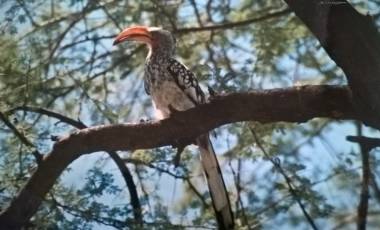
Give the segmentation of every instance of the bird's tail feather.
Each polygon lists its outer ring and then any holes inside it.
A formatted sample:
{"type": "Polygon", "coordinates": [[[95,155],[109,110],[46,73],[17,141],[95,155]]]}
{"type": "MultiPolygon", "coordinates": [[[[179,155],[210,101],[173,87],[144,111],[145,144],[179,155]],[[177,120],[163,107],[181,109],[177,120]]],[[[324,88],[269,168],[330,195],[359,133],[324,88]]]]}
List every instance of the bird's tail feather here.
{"type": "Polygon", "coordinates": [[[233,229],[234,224],[234,220],[232,211],[227,191],[220,168],[219,164],[216,157],[212,144],[207,133],[197,138],[197,144],[199,147],[201,155],[201,161],[203,166],[209,189],[210,194],[212,199],[212,203],[216,214],[216,218],[218,223],[219,229],[233,229]]]}

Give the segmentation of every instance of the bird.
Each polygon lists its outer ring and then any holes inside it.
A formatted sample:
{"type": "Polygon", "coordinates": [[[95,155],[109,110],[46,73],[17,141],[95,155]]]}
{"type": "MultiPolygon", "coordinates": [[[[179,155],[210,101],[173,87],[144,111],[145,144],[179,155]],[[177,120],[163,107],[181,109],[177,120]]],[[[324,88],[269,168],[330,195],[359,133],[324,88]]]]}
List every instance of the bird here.
{"type": "MultiPolygon", "coordinates": [[[[113,45],[119,44],[125,41],[133,41],[145,44],[148,48],[148,54],[145,61],[144,72],[144,87],[147,94],[151,96],[153,105],[155,110],[155,115],[157,119],[163,119],[168,118],[177,111],[184,111],[206,102],[206,97],[200,86],[195,74],[188,69],[185,65],[175,59],[175,54],[176,40],[171,32],[160,27],[136,26],[132,26],[123,30],[115,39],[113,45]]],[[[200,151],[201,162],[207,182],[216,219],[219,229],[234,229],[234,219],[227,190],[217,158],[208,133],[199,136],[194,140],[200,151]]]]}

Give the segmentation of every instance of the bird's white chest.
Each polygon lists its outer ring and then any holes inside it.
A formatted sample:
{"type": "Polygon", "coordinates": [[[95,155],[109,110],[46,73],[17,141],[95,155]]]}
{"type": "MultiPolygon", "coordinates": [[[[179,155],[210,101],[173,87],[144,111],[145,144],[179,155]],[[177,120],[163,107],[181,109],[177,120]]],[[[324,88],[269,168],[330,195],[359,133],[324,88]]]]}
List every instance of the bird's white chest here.
{"type": "Polygon", "coordinates": [[[156,112],[156,119],[163,119],[169,117],[171,112],[170,107],[174,109],[179,111],[183,111],[195,106],[186,95],[177,85],[174,81],[164,81],[156,87],[153,87],[151,90],[152,101],[153,101],[156,112]]]}

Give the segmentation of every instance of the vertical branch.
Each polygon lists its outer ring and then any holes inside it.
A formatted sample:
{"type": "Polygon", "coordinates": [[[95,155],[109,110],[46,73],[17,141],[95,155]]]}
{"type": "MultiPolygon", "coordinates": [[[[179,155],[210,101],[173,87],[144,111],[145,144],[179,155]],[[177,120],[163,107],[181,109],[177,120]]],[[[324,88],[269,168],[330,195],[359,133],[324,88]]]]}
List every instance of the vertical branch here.
{"type": "Polygon", "coordinates": [[[369,186],[371,179],[373,185],[375,188],[375,193],[377,193],[378,189],[376,185],[375,179],[372,175],[370,168],[369,154],[372,149],[380,146],[380,139],[376,138],[372,138],[364,137],[362,133],[361,123],[357,123],[357,136],[347,136],[346,138],[348,141],[358,143],[360,148],[362,160],[362,183],[361,188],[360,199],[359,204],[357,210],[357,229],[363,230],[366,229],[367,218],[368,210],[369,190],[369,186]]]}
{"type": "Polygon", "coordinates": [[[357,225],[357,229],[363,230],[366,229],[367,216],[368,210],[369,188],[368,189],[370,175],[369,158],[369,149],[365,147],[361,146],[362,168],[362,182],[359,205],[357,210],[358,214],[357,225]]]}
{"type": "MultiPolygon", "coordinates": [[[[369,152],[370,150],[368,146],[364,143],[359,143],[361,157],[362,159],[362,180],[359,204],[357,210],[357,229],[360,230],[365,230],[366,228],[368,210],[369,190],[370,173],[369,156],[369,152]]],[[[362,127],[361,125],[358,121],[356,124],[357,131],[357,135],[362,138],[362,127]]]]}
{"type": "Polygon", "coordinates": [[[379,204],[380,202],[380,189],[376,181],[376,177],[375,177],[374,173],[371,173],[370,183],[372,190],[374,194],[374,198],[376,199],[379,204]]]}
{"type": "Polygon", "coordinates": [[[370,181],[373,187],[377,198],[379,194],[379,190],[376,183],[375,179],[371,172],[370,165],[369,154],[372,149],[380,146],[380,139],[376,138],[370,138],[362,136],[362,130],[361,123],[357,123],[357,136],[347,136],[346,139],[351,142],[354,142],[359,144],[362,160],[362,183],[359,204],[357,210],[357,229],[363,230],[366,229],[367,217],[368,211],[369,189],[370,181]]]}

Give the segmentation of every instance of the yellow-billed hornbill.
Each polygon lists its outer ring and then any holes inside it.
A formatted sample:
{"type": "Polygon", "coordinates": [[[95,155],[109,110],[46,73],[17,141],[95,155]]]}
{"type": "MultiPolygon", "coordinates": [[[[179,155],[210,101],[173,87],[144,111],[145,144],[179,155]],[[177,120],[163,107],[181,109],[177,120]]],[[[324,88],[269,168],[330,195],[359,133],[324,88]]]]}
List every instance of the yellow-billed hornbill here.
{"type": "MultiPolygon", "coordinates": [[[[161,119],[169,117],[173,110],[183,111],[205,102],[205,96],[201,89],[195,76],[186,66],[174,59],[175,43],[175,39],[169,31],[156,27],[134,26],[122,31],[115,39],[114,45],[124,41],[136,41],[141,42],[147,45],[149,49],[149,53],[146,59],[144,74],[145,90],[152,98],[156,113],[157,118],[161,119]]],[[[209,138],[209,134],[205,134],[196,138],[196,143],[200,149],[201,159],[215,211],[219,229],[232,229],[234,225],[234,221],[227,190],[222,175],[214,150],[209,138]]]]}

